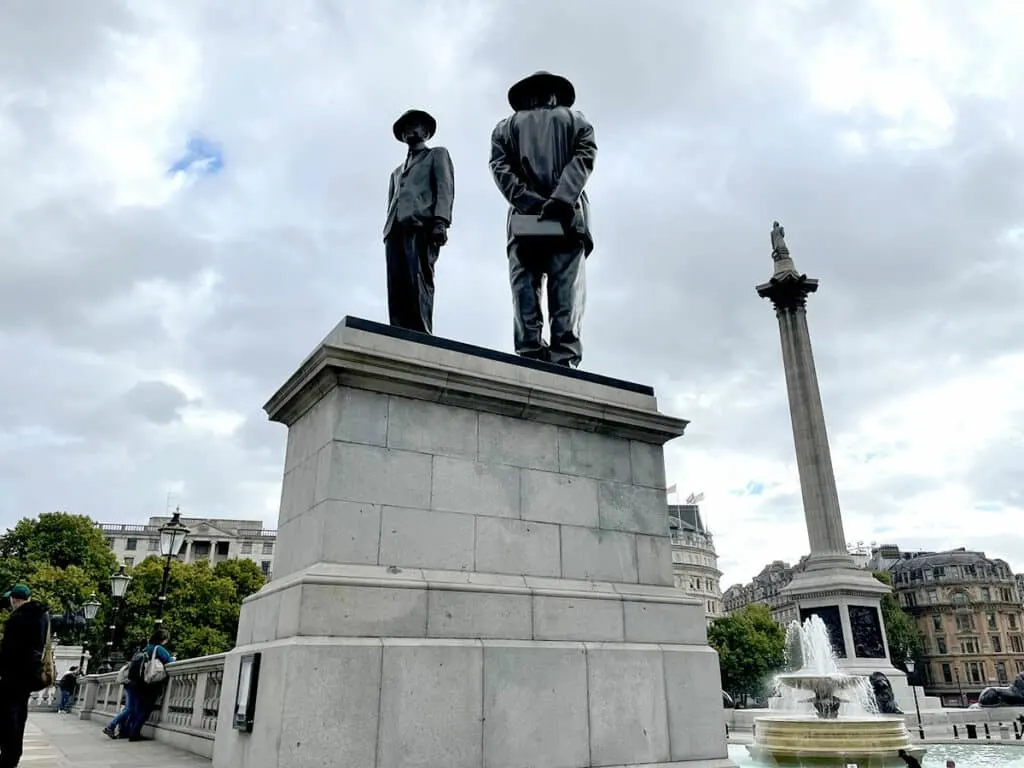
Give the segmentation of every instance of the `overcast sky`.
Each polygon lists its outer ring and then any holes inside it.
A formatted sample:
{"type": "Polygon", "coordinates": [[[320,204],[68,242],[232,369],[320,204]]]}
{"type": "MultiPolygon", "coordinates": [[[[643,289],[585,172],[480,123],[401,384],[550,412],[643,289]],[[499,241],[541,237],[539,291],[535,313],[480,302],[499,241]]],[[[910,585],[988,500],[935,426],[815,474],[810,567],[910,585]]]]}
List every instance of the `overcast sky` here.
{"type": "Polygon", "coordinates": [[[440,122],[434,143],[449,147],[457,170],[454,223],[437,272],[436,334],[511,351],[511,314],[504,244],[505,205],[487,170],[488,140],[512,82],[539,68],[565,73],[577,85],[577,107],[594,123],[600,152],[590,187],[596,248],[589,261],[584,369],[655,385],[662,410],[693,420],[687,435],[666,450],[668,482],[706,495],[702,509],[715,534],[726,585],[749,578],[771,559],[796,560],[807,548],[774,312],[753,290],[771,271],[769,229],[778,217],[798,268],[821,280],[809,317],[848,538],[917,548],[978,547],[1024,571],[1024,138],[1024,11],[1019,2],[762,0],[573,2],[253,0],[243,3],[40,0],[8,4],[0,36],[0,526],[56,508],[125,523],[164,513],[169,495],[190,516],[252,517],[275,527],[286,429],[267,421],[261,405],[344,314],[386,321],[382,230],[389,173],[405,157],[390,124],[407,107],[426,107],[440,122]]]}

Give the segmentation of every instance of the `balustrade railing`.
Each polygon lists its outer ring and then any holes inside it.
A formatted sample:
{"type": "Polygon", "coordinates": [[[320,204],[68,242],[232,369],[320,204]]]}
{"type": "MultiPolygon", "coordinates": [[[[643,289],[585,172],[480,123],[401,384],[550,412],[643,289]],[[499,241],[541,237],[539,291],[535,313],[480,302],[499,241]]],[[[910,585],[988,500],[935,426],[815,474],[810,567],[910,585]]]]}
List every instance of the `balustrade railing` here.
{"type": "MultiPolygon", "coordinates": [[[[168,678],[157,706],[148,720],[157,740],[162,740],[162,732],[174,732],[174,744],[206,757],[211,756],[217,724],[225,655],[220,654],[174,662],[167,665],[168,678]]],[[[118,714],[124,706],[124,685],[116,682],[116,672],[99,675],[93,675],[82,678],[77,689],[74,707],[82,719],[106,721],[118,714]]]]}

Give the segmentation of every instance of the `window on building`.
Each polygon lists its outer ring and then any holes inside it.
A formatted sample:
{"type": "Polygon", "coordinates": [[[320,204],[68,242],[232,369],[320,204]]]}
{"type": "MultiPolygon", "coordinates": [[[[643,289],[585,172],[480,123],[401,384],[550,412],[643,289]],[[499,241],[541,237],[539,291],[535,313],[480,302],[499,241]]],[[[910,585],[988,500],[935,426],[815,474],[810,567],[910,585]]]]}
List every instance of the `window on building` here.
{"type": "Polygon", "coordinates": [[[262,546],[262,554],[269,555],[273,554],[274,546],[273,542],[265,542],[262,546]]]}
{"type": "Polygon", "coordinates": [[[937,650],[940,655],[944,655],[948,653],[947,643],[945,639],[939,636],[936,640],[937,650]]]}
{"type": "Polygon", "coordinates": [[[269,576],[270,572],[271,565],[271,561],[265,560],[260,563],[261,570],[264,576],[269,576]]]}
{"type": "Polygon", "coordinates": [[[938,595],[937,590],[933,589],[928,589],[927,594],[928,600],[930,604],[934,604],[938,602],[938,595]]]}
{"type": "Polygon", "coordinates": [[[219,556],[227,556],[229,553],[230,542],[224,541],[220,541],[216,543],[215,554],[219,556]]]}
{"type": "Polygon", "coordinates": [[[951,665],[947,663],[944,663],[941,665],[943,680],[946,683],[953,683],[953,676],[952,674],[951,665]]]}
{"type": "Polygon", "coordinates": [[[1024,643],[1020,635],[1013,635],[1009,637],[1011,650],[1015,653],[1024,653],[1024,643]]]}
{"type": "MultiPolygon", "coordinates": [[[[244,541],[241,546],[241,554],[251,554],[253,550],[253,543],[250,541],[244,541]]],[[[678,554],[673,552],[673,559],[675,559],[675,554],[678,554]]]]}
{"type": "Polygon", "coordinates": [[[997,631],[998,629],[997,619],[995,613],[986,613],[986,621],[988,629],[992,631],[997,631]]]}
{"type": "Polygon", "coordinates": [[[1013,591],[1008,588],[1000,588],[1001,601],[1009,603],[1014,602],[1013,597],[1013,591]]]}
{"type": "Polygon", "coordinates": [[[996,671],[997,681],[1002,684],[1008,683],[1007,671],[1005,662],[1000,662],[995,663],[996,671]]]}
{"type": "Polygon", "coordinates": [[[992,651],[994,653],[1001,653],[1002,651],[1001,638],[997,635],[992,635],[990,639],[992,651]]]}
{"type": "Polygon", "coordinates": [[[1024,673],[1024,661],[1017,660],[1015,663],[1017,673],[1024,673]]]}
{"type": "Polygon", "coordinates": [[[969,680],[973,683],[981,683],[984,679],[984,667],[983,662],[968,662],[965,666],[969,680]]]}
{"type": "Polygon", "coordinates": [[[1017,616],[1014,614],[1007,614],[1007,624],[1010,629],[1016,630],[1018,625],[1017,620],[1017,616]]]}
{"type": "Polygon", "coordinates": [[[951,596],[951,601],[954,603],[963,603],[967,602],[967,595],[962,592],[954,592],[951,596]]]}
{"type": "Polygon", "coordinates": [[[985,602],[991,602],[991,593],[990,588],[984,586],[981,590],[981,600],[985,602]]]}
{"type": "Polygon", "coordinates": [[[113,537],[106,537],[106,542],[109,548],[114,548],[115,540],[113,537]]]}
{"type": "MultiPolygon", "coordinates": [[[[672,551],[672,562],[677,563],[682,563],[683,560],[682,553],[677,551],[672,551]]],[[[248,551],[251,552],[252,546],[250,542],[246,542],[243,546],[243,551],[245,551],[244,547],[248,546],[248,551]]]]}
{"type": "Polygon", "coordinates": [[[147,550],[151,552],[159,551],[159,539],[149,539],[147,543],[147,550]]]}
{"type": "Polygon", "coordinates": [[[124,559],[124,565],[129,568],[133,566],[135,558],[134,557],[126,556],[124,559]]]}
{"type": "Polygon", "coordinates": [[[942,631],[943,628],[942,617],[940,614],[933,614],[932,619],[933,626],[936,631],[942,631]]]}
{"type": "Polygon", "coordinates": [[[956,626],[958,632],[963,632],[974,631],[975,627],[974,616],[971,614],[956,614],[956,626]]]}
{"type": "Polygon", "coordinates": [[[907,607],[912,607],[916,606],[916,598],[913,592],[907,592],[903,594],[904,602],[907,607]]]}
{"type": "Polygon", "coordinates": [[[137,538],[128,538],[126,541],[126,545],[125,549],[128,551],[133,551],[137,549],[137,538]]]}
{"type": "Polygon", "coordinates": [[[961,654],[978,654],[979,650],[978,641],[974,638],[965,638],[960,641],[961,654]]]}
{"type": "Polygon", "coordinates": [[[937,566],[932,569],[935,577],[937,579],[944,577],[945,571],[943,566],[937,566]]]}

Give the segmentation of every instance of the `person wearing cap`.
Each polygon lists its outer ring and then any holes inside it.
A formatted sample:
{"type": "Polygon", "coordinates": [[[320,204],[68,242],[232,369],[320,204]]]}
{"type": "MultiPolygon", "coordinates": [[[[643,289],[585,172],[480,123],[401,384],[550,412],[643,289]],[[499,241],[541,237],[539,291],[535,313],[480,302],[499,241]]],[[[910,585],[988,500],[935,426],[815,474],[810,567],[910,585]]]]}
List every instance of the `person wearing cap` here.
{"type": "Polygon", "coordinates": [[[585,299],[585,260],[593,248],[585,186],[593,170],[597,152],[594,128],[580,112],[571,109],[575,101],[575,87],[565,78],[542,70],[514,84],[508,91],[508,102],[514,113],[498,122],[492,133],[489,167],[497,186],[510,206],[507,227],[507,251],[514,310],[514,344],[517,355],[577,368],[582,360],[581,328],[585,299]],[[543,340],[544,321],[542,307],[545,278],[549,329],[549,343],[543,340]]]}
{"type": "Polygon", "coordinates": [[[31,599],[31,591],[25,584],[18,584],[2,596],[10,601],[11,613],[6,622],[0,642],[0,768],[14,768],[20,762],[30,693],[38,687],[49,620],[48,614],[44,607],[31,599]]]}
{"type": "Polygon", "coordinates": [[[454,167],[448,151],[443,147],[427,147],[426,142],[436,133],[437,121],[424,110],[413,109],[403,113],[393,125],[393,133],[396,139],[408,145],[406,160],[392,172],[389,185],[387,214],[383,233],[386,257],[389,322],[392,326],[431,334],[434,297],[434,272],[440,249],[447,241],[447,231],[451,224],[454,201],[454,167]]]}

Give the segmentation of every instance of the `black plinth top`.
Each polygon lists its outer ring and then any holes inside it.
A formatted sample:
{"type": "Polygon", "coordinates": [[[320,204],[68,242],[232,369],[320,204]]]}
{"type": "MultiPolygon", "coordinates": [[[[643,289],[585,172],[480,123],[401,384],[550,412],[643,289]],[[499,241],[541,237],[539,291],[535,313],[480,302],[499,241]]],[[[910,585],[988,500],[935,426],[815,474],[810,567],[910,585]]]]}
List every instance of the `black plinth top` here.
{"type": "Polygon", "coordinates": [[[544,372],[653,397],[654,391],[652,387],[549,363],[530,359],[445,338],[408,330],[351,316],[345,316],[341,323],[345,327],[425,345],[544,372]]]}

